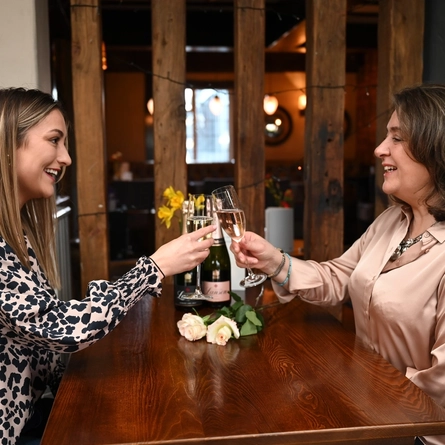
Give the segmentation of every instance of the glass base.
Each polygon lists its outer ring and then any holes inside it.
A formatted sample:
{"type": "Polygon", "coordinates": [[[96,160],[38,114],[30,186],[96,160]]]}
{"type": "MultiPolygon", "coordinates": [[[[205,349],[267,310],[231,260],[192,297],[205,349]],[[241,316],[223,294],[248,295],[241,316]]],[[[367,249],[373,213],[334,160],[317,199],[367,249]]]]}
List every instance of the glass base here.
{"type": "Polygon", "coordinates": [[[250,273],[245,279],[241,280],[240,285],[247,288],[252,287],[254,287],[262,283],[267,279],[267,275],[263,274],[258,274],[250,273]]]}
{"type": "Polygon", "coordinates": [[[184,300],[186,299],[176,298],[175,299],[175,307],[180,308],[184,310],[189,309],[191,309],[195,307],[199,307],[203,305],[203,301],[199,300],[191,299],[184,300]]]}
{"type": "Polygon", "coordinates": [[[204,294],[198,289],[196,289],[195,292],[191,293],[185,293],[181,295],[181,296],[177,298],[183,301],[194,301],[198,300],[211,301],[213,300],[213,297],[209,295],[204,294]]]}

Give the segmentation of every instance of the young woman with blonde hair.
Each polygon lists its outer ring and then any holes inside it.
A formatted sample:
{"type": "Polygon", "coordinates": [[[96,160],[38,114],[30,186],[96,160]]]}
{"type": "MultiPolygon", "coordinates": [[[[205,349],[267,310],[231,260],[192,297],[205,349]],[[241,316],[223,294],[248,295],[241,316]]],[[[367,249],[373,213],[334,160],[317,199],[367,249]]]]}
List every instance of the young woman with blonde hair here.
{"type": "Polygon", "coordinates": [[[180,237],[162,246],[149,257],[141,256],[133,269],[114,282],[100,280],[89,283],[85,299],[62,302],[56,296],[55,291],[60,284],[57,268],[55,241],[55,185],[71,162],[67,147],[67,119],[61,105],[48,94],[39,91],[20,88],[0,89],[0,444],[5,445],[29,443],[32,431],[41,431],[44,421],[38,408],[42,401],[41,397],[48,387],[55,393],[63,371],[61,354],[75,352],[92,344],[106,335],[120,322],[130,308],[145,295],[160,297],[163,277],[192,269],[206,258],[213,239],[199,240],[216,228],[210,226],[180,237]]]}

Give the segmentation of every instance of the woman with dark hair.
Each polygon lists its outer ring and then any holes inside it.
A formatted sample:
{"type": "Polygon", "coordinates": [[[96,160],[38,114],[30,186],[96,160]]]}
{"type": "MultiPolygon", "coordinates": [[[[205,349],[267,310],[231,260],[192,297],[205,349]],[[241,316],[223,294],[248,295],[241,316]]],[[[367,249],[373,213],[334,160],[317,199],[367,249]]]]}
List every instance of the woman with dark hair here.
{"type": "Polygon", "coordinates": [[[20,88],[0,89],[0,441],[2,445],[29,443],[24,436],[30,436],[30,428],[41,429],[44,422],[37,408],[43,404],[42,395],[49,387],[55,393],[63,371],[63,363],[60,359],[61,353],[75,352],[92,344],[106,335],[118,324],[133,305],[146,295],[160,297],[163,277],[192,269],[205,259],[213,242],[212,237],[199,241],[215,229],[213,225],[182,236],[162,246],[149,257],[141,256],[133,269],[114,282],[102,280],[90,282],[84,299],[64,302],[56,298],[55,289],[60,287],[55,248],[55,185],[71,162],[67,147],[67,120],[61,105],[48,94],[39,91],[20,88]]]}
{"type": "MultiPolygon", "coordinates": [[[[394,95],[394,108],[387,126],[387,136],[375,150],[375,156],[382,162],[384,181],[382,189],[396,202],[378,216],[361,237],[339,258],[319,263],[310,260],[304,261],[282,253],[261,237],[251,232],[246,233],[241,242],[230,245],[239,266],[247,264],[269,274],[276,292],[283,303],[297,297],[314,304],[329,306],[352,300],[357,335],[371,348],[380,354],[435,400],[440,405],[445,407],[445,94],[444,85],[423,85],[405,89],[394,95]]],[[[445,436],[414,439],[419,443],[445,444],[445,436]]]]}

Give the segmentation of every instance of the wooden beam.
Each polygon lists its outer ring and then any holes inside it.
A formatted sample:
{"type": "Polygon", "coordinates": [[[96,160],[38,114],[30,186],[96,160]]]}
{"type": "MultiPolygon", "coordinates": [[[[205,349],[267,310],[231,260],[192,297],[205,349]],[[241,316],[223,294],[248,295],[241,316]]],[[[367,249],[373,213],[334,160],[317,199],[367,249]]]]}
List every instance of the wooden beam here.
{"type": "Polygon", "coordinates": [[[263,235],[265,224],[265,188],[264,184],[265,168],[265,151],[263,99],[264,95],[264,80],[265,58],[264,54],[265,24],[265,0],[235,0],[235,46],[234,50],[235,64],[235,175],[235,184],[245,211],[247,223],[247,229],[263,235]]]}
{"type": "Polygon", "coordinates": [[[308,105],[306,110],[305,147],[305,199],[304,222],[304,245],[305,257],[318,261],[335,258],[343,252],[344,213],[343,208],[344,191],[343,168],[344,159],[343,146],[343,132],[345,81],[345,68],[346,46],[345,39],[347,0],[306,0],[307,34],[306,79],[308,105]]]}
{"type": "Polygon", "coordinates": [[[103,95],[103,76],[101,66],[101,49],[102,34],[98,0],[70,0],[71,12],[72,56],[73,100],[76,155],[76,172],[77,178],[81,276],[81,292],[85,291],[89,281],[96,279],[109,279],[109,253],[106,196],[106,182],[103,95]]]}
{"type": "MultiPolygon", "coordinates": [[[[423,46],[425,5],[424,0],[381,0],[379,4],[378,45],[378,71],[376,144],[378,145],[385,137],[387,132],[386,127],[390,117],[390,110],[393,94],[404,87],[421,83],[423,68],[423,46]]],[[[381,160],[376,159],[376,190],[375,211],[376,217],[388,206],[388,196],[382,192],[383,172],[381,160]]]]}
{"type": "MultiPolygon", "coordinates": [[[[186,13],[185,0],[152,0],[153,82],[154,118],[154,168],[155,190],[155,204],[156,210],[161,205],[163,192],[169,185],[187,194],[187,172],[185,159],[186,155],[185,106],[184,94],[186,69],[185,60],[185,33],[186,13]]],[[[155,243],[157,248],[180,234],[179,224],[174,224],[168,229],[160,224],[160,220],[156,217],[155,228],[156,232],[155,243]]]]}

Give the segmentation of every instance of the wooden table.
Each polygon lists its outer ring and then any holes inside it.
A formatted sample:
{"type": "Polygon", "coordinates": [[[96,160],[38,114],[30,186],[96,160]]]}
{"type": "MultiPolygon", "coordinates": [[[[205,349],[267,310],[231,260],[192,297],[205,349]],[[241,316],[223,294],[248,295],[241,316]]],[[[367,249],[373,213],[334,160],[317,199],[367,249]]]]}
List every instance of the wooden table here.
{"type": "Polygon", "coordinates": [[[230,341],[225,347],[210,344],[203,340],[190,342],[180,337],[176,325],[182,314],[174,310],[171,287],[165,287],[162,299],[146,298],[135,306],[115,330],[96,344],[72,356],[60,388],[41,445],[168,444],[246,444],[250,445],[305,444],[413,444],[414,435],[445,434],[445,411],[378,355],[365,348],[352,332],[345,330],[337,320],[321,308],[296,300],[286,305],[278,305],[264,310],[266,328],[261,334],[230,341]]]}

